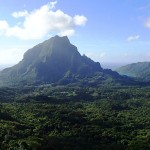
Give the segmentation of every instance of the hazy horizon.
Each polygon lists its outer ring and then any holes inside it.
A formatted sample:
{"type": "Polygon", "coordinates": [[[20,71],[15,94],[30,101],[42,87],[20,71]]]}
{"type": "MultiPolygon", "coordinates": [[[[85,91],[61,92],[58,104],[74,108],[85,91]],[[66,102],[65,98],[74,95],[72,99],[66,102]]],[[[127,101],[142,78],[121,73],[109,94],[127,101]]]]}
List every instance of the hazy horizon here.
{"type": "MultiPolygon", "coordinates": [[[[128,63],[99,62],[101,64],[102,68],[104,68],[104,69],[111,69],[114,70],[125,65],[127,65],[132,63],[136,63],[136,62],[132,62],[130,63],[130,62],[128,63]]],[[[0,64],[0,71],[2,71],[2,70],[13,66],[16,65],[17,63],[16,64],[5,64],[5,65],[2,65],[0,64]]],[[[19,62],[18,62],[19,63],[19,62]]]]}

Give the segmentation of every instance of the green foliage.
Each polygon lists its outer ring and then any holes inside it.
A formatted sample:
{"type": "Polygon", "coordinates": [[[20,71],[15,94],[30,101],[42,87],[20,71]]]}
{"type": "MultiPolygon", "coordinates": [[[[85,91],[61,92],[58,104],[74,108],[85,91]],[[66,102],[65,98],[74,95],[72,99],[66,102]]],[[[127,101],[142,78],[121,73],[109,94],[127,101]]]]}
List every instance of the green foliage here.
{"type": "Polygon", "coordinates": [[[145,81],[150,81],[150,62],[139,62],[137,63],[130,64],[122,67],[121,66],[118,70],[117,68],[117,72],[121,73],[120,74],[129,76],[134,77],[141,79],[145,81]]]}
{"type": "MultiPolygon", "coordinates": [[[[0,89],[0,92],[9,90],[7,98],[11,97],[11,102],[8,100],[7,104],[1,97],[0,112],[0,149],[4,150],[8,149],[17,150],[36,150],[40,149],[47,150],[45,149],[60,150],[71,150],[69,149],[78,150],[82,149],[91,150],[97,150],[101,149],[110,150],[114,149],[117,150],[146,150],[150,149],[150,108],[150,87],[101,87],[97,88],[93,87],[58,86],[54,87],[48,86],[42,86],[38,87],[27,87],[23,89],[14,89],[12,88],[0,89]]],[[[4,97],[6,100],[5,94],[4,97]]]]}

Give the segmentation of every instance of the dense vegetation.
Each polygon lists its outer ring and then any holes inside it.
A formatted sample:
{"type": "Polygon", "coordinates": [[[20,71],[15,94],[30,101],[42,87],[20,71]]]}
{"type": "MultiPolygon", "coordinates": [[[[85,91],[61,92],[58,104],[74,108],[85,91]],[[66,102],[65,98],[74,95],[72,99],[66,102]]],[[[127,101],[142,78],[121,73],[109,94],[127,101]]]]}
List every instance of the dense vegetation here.
{"type": "Polygon", "coordinates": [[[103,69],[100,65],[84,55],[81,56],[76,47],[72,45],[67,37],[60,37],[56,36],[32,48],[25,53],[23,59],[16,65],[0,72],[0,86],[3,86],[0,90],[0,149],[3,150],[138,150],[150,150],[150,91],[149,82],[136,81],[132,78],[126,76],[122,76],[115,72],[109,69],[103,69]],[[4,86],[10,86],[9,88],[4,86]]]}
{"type": "Polygon", "coordinates": [[[15,150],[69,150],[123,150],[146,150],[150,149],[150,87],[107,87],[103,86],[98,88],[92,87],[64,86],[57,86],[53,87],[44,85],[46,86],[19,88],[0,88],[0,102],[1,100],[0,109],[0,149],[4,150],[8,149],[15,150]]]}
{"type": "Polygon", "coordinates": [[[134,63],[118,68],[117,71],[118,72],[123,75],[126,75],[132,77],[138,78],[138,80],[140,79],[144,81],[150,81],[150,62],[137,62],[139,63],[134,63]]]}

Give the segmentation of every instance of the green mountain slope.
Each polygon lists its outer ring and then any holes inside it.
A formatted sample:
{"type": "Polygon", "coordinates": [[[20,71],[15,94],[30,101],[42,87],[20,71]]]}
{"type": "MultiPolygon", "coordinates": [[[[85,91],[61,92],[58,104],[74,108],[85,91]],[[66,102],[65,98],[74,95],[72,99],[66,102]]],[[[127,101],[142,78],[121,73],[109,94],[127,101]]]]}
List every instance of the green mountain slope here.
{"type": "Polygon", "coordinates": [[[128,76],[137,78],[141,79],[145,81],[150,81],[150,62],[137,62],[139,63],[135,63],[131,64],[121,67],[116,70],[119,74],[123,75],[127,75],[128,76]]]}
{"type": "Polygon", "coordinates": [[[101,67],[100,63],[96,62],[85,56],[86,55],[81,56],[76,47],[70,43],[69,39],[65,36],[63,37],[55,36],[44,42],[39,44],[32,48],[27,51],[24,55],[23,59],[16,65],[10,68],[5,69],[0,72],[0,85],[18,85],[49,84],[53,83],[62,84],[78,83],[95,85],[96,84],[102,84],[115,83],[117,79],[117,81],[128,82],[129,78],[122,77],[117,73],[110,70],[105,70],[101,67]]]}
{"type": "Polygon", "coordinates": [[[96,63],[89,58],[85,56],[81,56],[76,47],[70,43],[69,39],[66,36],[62,37],[56,36],[28,50],[24,55],[23,60],[16,65],[10,68],[5,69],[0,73],[0,77],[3,81],[14,82],[14,83],[20,81],[18,82],[37,83],[37,82],[44,83],[53,83],[58,81],[66,76],[79,75],[86,75],[91,74],[94,72],[101,71],[102,69],[99,63],[96,63]]]}

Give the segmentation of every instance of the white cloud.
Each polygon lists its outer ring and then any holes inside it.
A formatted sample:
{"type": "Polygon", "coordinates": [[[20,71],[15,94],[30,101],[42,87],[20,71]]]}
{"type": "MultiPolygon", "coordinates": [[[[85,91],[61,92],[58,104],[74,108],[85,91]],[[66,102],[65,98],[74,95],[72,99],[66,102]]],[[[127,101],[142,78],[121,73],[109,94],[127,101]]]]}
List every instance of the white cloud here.
{"type": "Polygon", "coordinates": [[[1,50],[0,51],[0,64],[3,65],[10,65],[18,63],[23,57],[23,53],[27,50],[23,49],[17,48],[5,48],[1,50]]]}
{"type": "Polygon", "coordinates": [[[25,10],[26,11],[14,12],[13,11],[12,16],[15,18],[24,17],[28,15],[29,15],[27,11],[25,10]]]}
{"type": "Polygon", "coordinates": [[[55,2],[51,2],[49,3],[50,9],[56,8],[55,7],[55,6],[57,3],[57,1],[53,1],[55,2]]]}
{"type": "Polygon", "coordinates": [[[147,18],[145,22],[145,27],[150,28],[150,18],[147,18]]]}
{"type": "Polygon", "coordinates": [[[105,52],[99,52],[101,53],[94,52],[96,53],[90,52],[85,54],[87,55],[86,56],[94,60],[94,61],[98,61],[99,62],[103,59],[105,58],[106,54],[105,52]]]}
{"type": "Polygon", "coordinates": [[[0,33],[8,37],[16,37],[22,39],[27,39],[25,40],[32,39],[39,39],[51,33],[54,33],[62,35],[66,35],[70,36],[74,34],[75,32],[75,27],[78,26],[83,26],[86,24],[87,20],[86,16],[78,15],[73,16],[73,17],[69,15],[64,13],[63,11],[59,10],[54,11],[55,6],[57,3],[57,1],[54,1],[42,6],[41,8],[33,10],[34,11],[29,12],[26,10],[17,12],[13,12],[12,15],[15,18],[13,19],[17,19],[21,17],[23,18],[23,23],[22,21],[21,23],[19,19],[19,26],[17,23],[15,26],[10,26],[8,22],[5,20],[0,20],[0,33]]]}
{"type": "Polygon", "coordinates": [[[7,30],[9,27],[8,23],[4,20],[0,20],[0,30],[7,30]]]}
{"type": "Polygon", "coordinates": [[[84,26],[86,24],[87,18],[83,16],[76,15],[74,18],[74,21],[75,25],[84,26]]]}
{"type": "Polygon", "coordinates": [[[99,54],[100,59],[101,58],[105,57],[106,53],[104,52],[103,52],[99,54]]]}
{"type": "Polygon", "coordinates": [[[63,36],[67,35],[70,36],[74,35],[75,31],[76,30],[71,29],[70,30],[66,30],[61,32],[60,35],[63,36]]]}
{"type": "Polygon", "coordinates": [[[4,34],[5,34],[5,33],[9,27],[8,23],[4,20],[0,20],[0,36],[4,34]]]}
{"type": "Polygon", "coordinates": [[[136,36],[129,36],[127,39],[127,41],[130,41],[128,42],[137,40],[141,37],[139,35],[134,35],[136,36]]]}

